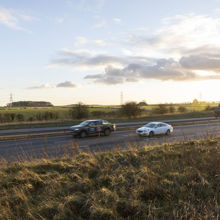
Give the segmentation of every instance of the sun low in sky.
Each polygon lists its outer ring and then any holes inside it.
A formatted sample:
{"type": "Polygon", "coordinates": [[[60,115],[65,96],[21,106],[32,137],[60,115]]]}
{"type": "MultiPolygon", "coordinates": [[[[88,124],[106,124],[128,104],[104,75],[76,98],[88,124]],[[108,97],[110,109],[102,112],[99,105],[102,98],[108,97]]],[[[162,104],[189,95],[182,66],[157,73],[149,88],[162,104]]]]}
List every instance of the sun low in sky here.
{"type": "Polygon", "coordinates": [[[168,0],[157,0],[153,1],[139,0],[135,1],[127,0],[42,0],[35,1],[25,0],[18,0],[6,1],[0,0],[0,92],[1,96],[0,105],[7,105],[12,92],[14,101],[28,100],[37,101],[49,101],[56,105],[62,105],[76,103],[80,101],[89,104],[120,104],[120,95],[123,91],[124,101],[138,101],[145,100],[149,103],[182,102],[188,102],[196,98],[205,101],[220,101],[220,2],[216,0],[186,0],[182,1],[168,0]]]}

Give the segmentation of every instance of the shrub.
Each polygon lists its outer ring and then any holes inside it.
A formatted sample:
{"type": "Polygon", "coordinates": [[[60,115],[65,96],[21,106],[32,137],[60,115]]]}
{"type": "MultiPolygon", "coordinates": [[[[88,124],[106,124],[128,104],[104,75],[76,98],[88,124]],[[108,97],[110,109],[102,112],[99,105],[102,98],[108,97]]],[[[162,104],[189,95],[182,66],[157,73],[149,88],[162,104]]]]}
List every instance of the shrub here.
{"type": "Polygon", "coordinates": [[[169,108],[169,112],[172,113],[176,112],[175,111],[175,107],[174,106],[170,106],[169,108]]]}
{"type": "Polygon", "coordinates": [[[86,118],[90,115],[89,114],[88,106],[83,104],[84,103],[79,102],[78,104],[74,105],[70,111],[70,115],[74,120],[75,118],[78,119],[86,118]]]}
{"type": "Polygon", "coordinates": [[[153,109],[153,113],[158,114],[164,114],[168,113],[168,108],[165,106],[167,105],[159,104],[158,107],[153,109]]]}
{"type": "Polygon", "coordinates": [[[24,115],[22,114],[17,114],[16,117],[18,121],[24,121],[24,115]]]}
{"type": "Polygon", "coordinates": [[[179,106],[178,109],[178,111],[182,113],[186,112],[187,108],[186,110],[186,107],[182,106],[179,106]]]}
{"type": "Polygon", "coordinates": [[[43,120],[43,116],[42,113],[37,113],[36,116],[36,118],[38,121],[43,120]]]}
{"type": "Polygon", "coordinates": [[[139,102],[138,105],[141,106],[145,106],[149,105],[145,102],[147,101],[142,100],[144,101],[139,102]]]}
{"type": "Polygon", "coordinates": [[[139,105],[135,102],[127,102],[127,103],[121,106],[121,114],[124,116],[129,117],[127,118],[136,117],[142,113],[142,111],[139,105]]]}
{"type": "Polygon", "coordinates": [[[34,121],[36,119],[32,116],[31,115],[28,119],[28,121],[34,121]]]}
{"type": "Polygon", "coordinates": [[[205,111],[210,111],[214,110],[214,107],[211,107],[209,104],[207,107],[206,105],[205,111]]]}

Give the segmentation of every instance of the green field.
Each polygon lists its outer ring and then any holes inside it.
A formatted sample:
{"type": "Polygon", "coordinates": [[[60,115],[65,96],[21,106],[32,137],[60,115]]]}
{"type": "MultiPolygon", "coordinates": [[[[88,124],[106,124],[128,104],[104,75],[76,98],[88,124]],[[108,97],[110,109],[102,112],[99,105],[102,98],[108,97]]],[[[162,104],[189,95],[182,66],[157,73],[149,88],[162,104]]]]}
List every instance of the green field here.
{"type": "Polygon", "coordinates": [[[133,118],[127,118],[121,115],[119,105],[92,105],[88,106],[89,114],[87,118],[77,119],[71,117],[70,111],[73,106],[65,106],[43,107],[15,107],[11,108],[7,107],[0,107],[0,129],[19,128],[37,127],[58,126],[68,126],[83,120],[87,119],[102,118],[107,119],[112,122],[141,121],[169,119],[187,118],[194,117],[209,117],[213,116],[213,108],[219,104],[217,103],[212,103],[204,102],[200,103],[165,104],[163,106],[168,109],[167,113],[163,114],[158,113],[154,110],[160,105],[152,105],[142,106],[141,109],[143,110],[141,115],[137,117],[133,118]],[[179,109],[180,106],[185,108],[185,112],[180,112],[179,109]],[[173,113],[169,112],[172,105],[173,113]]]}
{"type": "MultiPolygon", "coordinates": [[[[31,117],[35,119],[33,120],[36,120],[36,115],[39,113],[51,112],[59,114],[58,115],[58,120],[64,120],[69,119],[71,118],[69,112],[71,108],[72,107],[53,106],[55,107],[15,107],[11,108],[7,107],[1,107],[0,110],[0,114],[10,113],[19,114],[23,114],[24,116],[24,121],[28,121],[31,117]]],[[[95,111],[101,111],[106,113],[118,110],[119,106],[89,106],[89,110],[91,113],[95,111]]]]}
{"type": "MultiPolygon", "coordinates": [[[[70,119],[70,115],[69,112],[71,108],[71,106],[56,106],[52,107],[15,107],[11,108],[7,107],[1,107],[0,110],[0,114],[11,113],[19,114],[23,114],[24,116],[24,121],[28,121],[31,117],[36,120],[36,116],[38,113],[47,112],[53,112],[58,114],[58,118],[59,120],[63,120],[70,119]]],[[[206,110],[207,106],[211,107],[209,108],[215,107],[219,104],[215,103],[204,103],[196,104],[188,103],[185,103],[181,104],[164,104],[168,107],[173,106],[175,110],[175,112],[178,112],[178,107],[181,106],[185,107],[187,112],[203,111],[206,110]]],[[[101,113],[109,113],[116,112],[120,109],[119,105],[93,105],[89,106],[89,112],[92,113],[97,111],[101,113]]],[[[158,107],[158,105],[146,105],[148,106],[143,106],[142,109],[144,110],[143,114],[149,115],[153,115],[152,111],[153,109],[158,107]]],[[[110,114],[109,117],[111,116],[110,114]]]]}
{"type": "Polygon", "coordinates": [[[6,165],[3,161],[0,167],[0,220],[19,219],[45,219],[82,219],[100,220],[145,219],[218,219],[220,206],[220,193],[219,189],[220,175],[220,138],[211,139],[207,138],[206,140],[194,141],[156,146],[146,146],[142,148],[129,147],[129,149],[115,149],[110,152],[84,153],[75,147],[72,152],[79,152],[73,157],[64,157],[60,159],[43,159],[38,161],[18,163],[6,165]]]}

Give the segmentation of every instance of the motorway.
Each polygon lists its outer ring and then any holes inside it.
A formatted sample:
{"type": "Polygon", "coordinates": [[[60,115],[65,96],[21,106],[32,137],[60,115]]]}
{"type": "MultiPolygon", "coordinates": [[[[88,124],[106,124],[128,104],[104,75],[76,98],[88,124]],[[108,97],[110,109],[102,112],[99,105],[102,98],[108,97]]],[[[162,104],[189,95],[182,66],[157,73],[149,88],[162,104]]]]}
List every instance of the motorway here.
{"type": "Polygon", "coordinates": [[[103,136],[99,137],[87,137],[83,139],[78,138],[74,138],[70,135],[52,137],[42,138],[31,138],[27,139],[15,140],[0,141],[0,159],[7,161],[19,161],[30,160],[38,158],[47,157],[59,157],[65,154],[72,155],[76,153],[79,149],[83,151],[101,151],[114,149],[116,147],[140,146],[147,145],[160,144],[173,142],[186,141],[188,140],[205,138],[209,136],[220,136],[220,123],[211,123],[209,124],[202,124],[190,125],[178,126],[174,127],[174,132],[169,136],[156,136],[152,138],[144,137],[138,137],[134,130],[117,131],[113,133],[107,137],[103,136]]]}
{"type": "MultiPolygon", "coordinates": [[[[18,129],[14,129],[0,130],[0,138],[1,136],[10,135],[19,135],[26,134],[24,135],[31,134],[37,134],[42,133],[40,134],[51,132],[64,132],[69,130],[70,126],[65,126],[63,127],[54,127],[36,128],[30,128],[18,129]]],[[[164,122],[170,124],[175,124],[191,122],[193,123],[198,122],[207,122],[216,121],[216,118],[214,117],[206,117],[204,118],[193,118],[181,119],[163,120],[160,122],[164,122]]],[[[151,121],[141,121],[137,122],[130,122],[118,123],[116,124],[117,128],[125,128],[125,127],[129,128],[135,126],[140,126],[146,124],[151,121]]]]}

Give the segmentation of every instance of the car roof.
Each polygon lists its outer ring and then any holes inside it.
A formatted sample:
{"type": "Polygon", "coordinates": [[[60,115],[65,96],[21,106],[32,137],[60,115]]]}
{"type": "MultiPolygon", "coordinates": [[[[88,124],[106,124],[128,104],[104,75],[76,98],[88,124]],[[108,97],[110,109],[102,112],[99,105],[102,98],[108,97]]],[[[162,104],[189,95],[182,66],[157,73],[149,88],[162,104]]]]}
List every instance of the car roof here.
{"type": "Polygon", "coordinates": [[[167,126],[167,123],[163,122],[150,122],[148,123],[159,124],[166,124],[167,126]]]}
{"type": "Polygon", "coordinates": [[[85,121],[91,122],[98,121],[102,121],[104,119],[93,119],[91,120],[87,120],[85,121]]]}

